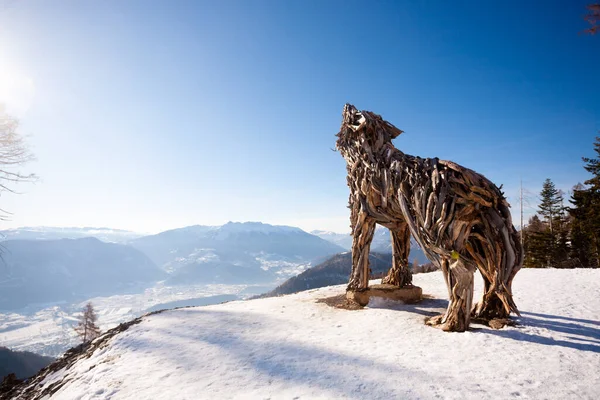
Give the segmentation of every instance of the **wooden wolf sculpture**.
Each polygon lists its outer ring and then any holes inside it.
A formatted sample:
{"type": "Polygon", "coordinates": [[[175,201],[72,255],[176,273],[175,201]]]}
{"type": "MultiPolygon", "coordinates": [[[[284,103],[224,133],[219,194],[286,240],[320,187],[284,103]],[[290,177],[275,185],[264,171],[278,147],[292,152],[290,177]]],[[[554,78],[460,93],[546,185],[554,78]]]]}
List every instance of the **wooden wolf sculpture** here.
{"type": "Polygon", "coordinates": [[[468,329],[471,316],[487,319],[508,317],[511,311],[519,314],[512,297],[511,284],[523,261],[523,251],[512,223],[509,205],[500,189],[482,175],[449,161],[410,156],[395,148],[391,141],[403,132],[372,112],[358,110],[348,103],[343,109],[343,119],[336,146],[347,162],[350,217],[353,238],[352,253],[352,271],[347,291],[351,294],[368,289],[370,243],[377,223],[390,229],[391,233],[393,257],[392,266],[383,282],[399,286],[410,285],[411,279],[408,263],[411,233],[431,261],[443,271],[450,299],[446,314],[431,319],[429,323],[448,331],[463,331],[468,329]],[[484,294],[480,302],[472,308],[473,286],[473,275],[477,267],[484,279],[484,294]]]}

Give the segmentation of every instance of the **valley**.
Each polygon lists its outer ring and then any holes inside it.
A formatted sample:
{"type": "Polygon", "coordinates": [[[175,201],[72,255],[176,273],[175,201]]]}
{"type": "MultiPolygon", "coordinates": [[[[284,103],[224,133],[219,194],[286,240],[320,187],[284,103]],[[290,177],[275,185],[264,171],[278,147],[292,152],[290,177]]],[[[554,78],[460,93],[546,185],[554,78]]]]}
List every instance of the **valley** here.
{"type": "Polygon", "coordinates": [[[91,301],[98,315],[99,326],[104,331],[151,311],[175,307],[218,304],[227,301],[242,299],[261,293],[270,286],[234,285],[225,285],[221,284],[168,286],[160,283],[139,293],[124,294],[102,297],[96,297],[73,303],[62,302],[51,304],[38,304],[11,311],[0,311],[0,344],[13,350],[28,351],[47,356],[56,357],[68,349],[80,343],[80,341],[73,329],[77,321],[77,317],[87,301],[91,301]]]}
{"type": "Polygon", "coordinates": [[[266,292],[310,267],[315,260],[343,251],[341,247],[296,228],[258,223],[229,223],[222,226],[192,226],[148,236],[105,228],[66,228],[36,227],[2,231],[3,261],[0,265],[0,344],[14,350],[24,350],[55,357],[79,342],[73,329],[83,305],[90,300],[98,314],[100,329],[105,330],[154,310],[177,307],[215,304],[238,299],[243,299],[266,292]]]}
{"type": "MultiPolygon", "coordinates": [[[[268,225],[256,222],[230,223],[220,226],[191,226],[147,236],[104,228],[28,228],[3,232],[4,264],[0,266],[0,344],[14,350],[29,351],[54,358],[79,342],[73,328],[85,303],[91,301],[97,313],[100,329],[106,330],[151,311],[168,308],[217,304],[228,301],[245,299],[269,292],[280,285],[301,290],[307,284],[298,284],[298,276],[312,267],[321,266],[314,271],[328,270],[331,257],[349,250],[350,235],[337,234],[313,235],[293,227],[268,225]]],[[[376,271],[383,271],[390,262],[389,231],[379,228],[374,239],[374,247],[385,254],[376,271]]],[[[336,273],[336,283],[344,282],[349,257],[344,256],[344,267],[336,273]]],[[[422,260],[422,253],[415,249],[410,259],[422,260]]]]}

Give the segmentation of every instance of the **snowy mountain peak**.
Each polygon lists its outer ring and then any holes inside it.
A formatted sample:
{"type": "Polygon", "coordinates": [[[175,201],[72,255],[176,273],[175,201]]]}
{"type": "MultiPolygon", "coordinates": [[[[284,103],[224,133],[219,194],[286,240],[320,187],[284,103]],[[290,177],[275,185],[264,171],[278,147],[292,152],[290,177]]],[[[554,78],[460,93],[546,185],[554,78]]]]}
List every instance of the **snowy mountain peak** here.
{"type": "Polygon", "coordinates": [[[184,227],[162,232],[162,233],[169,232],[176,232],[182,234],[194,234],[199,236],[203,236],[210,232],[214,231],[220,228],[219,226],[204,225],[200,225],[196,224],[198,225],[193,225],[184,227]]]}
{"type": "Polygon", "coordinates": [[[217,239],[226,239],[230,234],[251,233],[271,234],[275,233],[279,234],[300,233],[306,233],[300,229],[301,228],[279,225],[272,225],[259,222],[230,222],[218,228],[217,239]]]}
{"type": "Polygon", "coordinates": [[[314,230],[310,232],[310,233],[317,236],[343,236],[345,237],[350,235],[350,233],[340,233],[331,231],[319,230],[314,230]]]}

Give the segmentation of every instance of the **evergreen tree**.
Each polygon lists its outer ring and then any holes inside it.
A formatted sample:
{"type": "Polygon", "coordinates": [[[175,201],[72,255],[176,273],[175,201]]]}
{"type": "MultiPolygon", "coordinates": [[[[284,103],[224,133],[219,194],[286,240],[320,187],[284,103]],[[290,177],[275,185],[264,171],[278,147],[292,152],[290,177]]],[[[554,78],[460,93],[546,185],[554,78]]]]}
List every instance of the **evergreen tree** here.
{"type": "Polygon", "coordinates": [[[100,329],[96,324],[97,320],[97,316],[90,301],[88,302],[84,308],[79,320],[78,325],[74,329],[78,335],[82,338],[83,343],[90,341],[96,338],[100,333],[100,329]]]}
{"type": "Polygon", "coordinates": [[[542,191],[540,193],[541,202],[539,206],[539,214],[544,217],[549,226],[551,236],[554,239],[556,231],[556,220],[559,215],[560,214],[563,200],[561,192],[557,189],[554,184],[550,179],[546,179],[543,185],[542,191]]]}
{"type": "Polygon", "coordinates": [[[544,267],[559,267],[567,264],[568,254],[568,228],[562,191],[558,190],[550,179],[546,179],[543,186],[540,196],[541,200],[538,213],[542,216],[547,229],[536,234],[536,246],[541,246],[540,251],[543,251],[546,261],[544,267]]]}
{"type": "Polygon", "coordinates": [[[553,257],[553,263],[555,267],[572,267],[576,266],[569,260],[570,248],[570,234],[572,222],[572,219],[567,211],[568,209],[564,205],[564,192],[559,189],[558,198],[560,201],[558,212],[554,224],[555,230],[554,251],[552,255],[553,257]]]}
{"type": "Polygon", "coordinates": [[[541,221],[537,215],[530,218],[528,223],[524,230],[524,250],[525,256],[524,263],[524,267],[533,268],[539,268],[546,267],[549,262],[549,255],[547,250],[548,236],[549,229],[545,223],[541,221]]]}
{"type": "Polygon", "coordinates": [[[582,157],[585,164],[584,168],[593,176],[584,182],[589,188],[579,185],[575,188],[570,202],[574,205],[569,211],[573,219],[572,240],[572,245],[574,248],[574,255],[578,257],[584,267],[600,267],[600,137],[596,137],[594,145],[594,150],[597,154],[597,158],[582,157]]]}
{"type": "MultiPolygon", "coordinates": [[[[585,184],[590,185],[593,189],[600,190],[600,159],[598,158],[594,158],[582,157],[582,160],[587,164],[583,167],[594,176],[585,182],[585,184]]],[[[593,145],[594,146],[594,150],[600,158],[600,137],[600,136],[597,136],[593,145]]]]}
{"type": "Polygon", "coordinates": [[[571,230],[570,234],[571,240],[570,258],[576,262],[582,267],[589,267],[593,259],[590,236],[586,233],[585,218],[585,213],[587,196],[583,185],[579,184],[574,188],[570,201],[574,206],[569,211],[572,218],[571,230]]]}

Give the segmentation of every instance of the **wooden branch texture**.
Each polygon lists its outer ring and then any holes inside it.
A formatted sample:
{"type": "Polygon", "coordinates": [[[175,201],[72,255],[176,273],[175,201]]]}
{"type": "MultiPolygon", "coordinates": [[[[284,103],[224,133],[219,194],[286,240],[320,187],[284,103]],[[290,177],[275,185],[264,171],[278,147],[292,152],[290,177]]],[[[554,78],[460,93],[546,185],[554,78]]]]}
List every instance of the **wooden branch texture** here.
{"type": "Polygon", "coordinates": [[[461,331],[468,329],[471,315],[481,318],[506,318],[511,311],[519,314],[512,297],[511,284],[523,261],[523,251],[513,224],[507,201],[500,189],[482,175],[453,162],[430,158],[425,159],[405,154],[392,144],[392,140],[403,132],[373,112],[357,110],[354,106],[346,104],[343,111],[343,119],[336,145],[347,163],[350,217],[353,239],[353,266],[348,287],[349,292],[368,289],[369,264],[368,255],[376,223],[389,228],[392,236],[393,264],[383,282],[401,286],[412,283],[408,263],[411,234],[419,244],[429,259],[441,268],[447,283],[450,300],[446,314],[438,320],[444,330],[461,331]],[[473,286],[473,274],[476,268],[484,278],[484,294],[479,303],[472,308],[473,286]]]}

